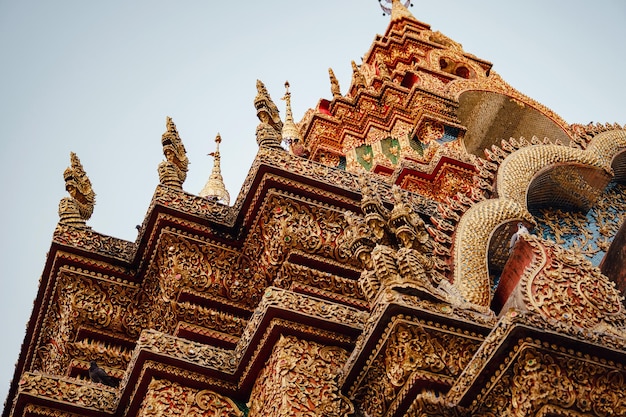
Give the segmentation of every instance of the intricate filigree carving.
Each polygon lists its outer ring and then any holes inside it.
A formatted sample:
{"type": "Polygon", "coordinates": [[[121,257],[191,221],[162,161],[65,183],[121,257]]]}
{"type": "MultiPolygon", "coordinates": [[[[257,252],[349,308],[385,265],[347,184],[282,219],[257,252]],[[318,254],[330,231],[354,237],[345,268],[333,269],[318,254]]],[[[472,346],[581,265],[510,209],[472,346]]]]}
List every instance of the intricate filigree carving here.
{"type": "Polygon", "coordinates": [[[113,237],[100,234],[89,229],[77,229],[76,227],[63,224],[58,224],[54,231],[53,237],[53,241],[65,245],[91,252],[97,254],[128,262],[132,260],[136,253],[138,246],[134,243],[113,237]]]}
{"type": "Polygon", "coordinates": [[[475,408],[471,415],[483,416],[508,415],[519,417],[535,415],[543,408],[550,407],[560,411],[558,415],[591,415],[598,416],[621,415],[626,413],[626,373],[623,369],[580,353],[561,349],[554,351],[546,344],[542,344],[537,341],[525,341],[516,347],[510,361],[514,364],[505,368],[503,373],[493,380],[497,381],[490,391],[490,398],[475,408]]]}
{"type": "Polygon", "coordinates": [[[298,339],[292,336],[281,336],[275,345],[271,356],[252,390],[249,417],[264,416],[273,417],[299,415],[316,415],[330,417],[339,417],[353,414],[354,409],[352,403],[342,395],[334,378],[347,357],[347,352],[343,349],[298,339]]]}
{"type": "Polygon", "coordinates": [[[137,415],[139,417],[173,415],[179,415],[187,417],[243,417],[243,413],[232,400],[209,390],[200,390],[192,388],[164,379],[151,378],[147,391],[137,415]]]}
{"type": "Polygon", "coordinates": [[[90,409],[112,413],[117,408],[117,394],[114,389],[100,384],[97,385],[92,383],[69,378],[58,377],[44,374],[27,372],[21,376],[19,384],[19,392],[53,400],[71,403],[90,409]]]}

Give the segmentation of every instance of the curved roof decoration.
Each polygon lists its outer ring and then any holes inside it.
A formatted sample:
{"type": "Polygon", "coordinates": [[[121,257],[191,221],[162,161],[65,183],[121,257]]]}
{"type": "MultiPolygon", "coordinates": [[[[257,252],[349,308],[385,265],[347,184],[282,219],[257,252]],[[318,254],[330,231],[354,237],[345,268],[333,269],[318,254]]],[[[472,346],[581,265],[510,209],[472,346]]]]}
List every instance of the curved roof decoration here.
{"type": "Polygon", "coordinates": [[[461,218],[458,225],[454,243],[457,263],[454,273],[454,284],[464,298],[468,301],[488,309],[491,301],[490,288],[490,281],[487,256],[490,239],[494,230],[505,223],[524,220],[534,225],[535,222],[526,202],[527,191],[532,181],[542,170],[551,165],[569,163],[595,168],[603,171],[609,176],[613,176],[612,162],[626,147],[626,130],[614,130],[598,134],[592,139],[585,150],[556,145],[548,146],[529,146],[518,150],[507,157],[499,167],[497,181],[497,198],[478,203],[471,207],[461,218]]]}

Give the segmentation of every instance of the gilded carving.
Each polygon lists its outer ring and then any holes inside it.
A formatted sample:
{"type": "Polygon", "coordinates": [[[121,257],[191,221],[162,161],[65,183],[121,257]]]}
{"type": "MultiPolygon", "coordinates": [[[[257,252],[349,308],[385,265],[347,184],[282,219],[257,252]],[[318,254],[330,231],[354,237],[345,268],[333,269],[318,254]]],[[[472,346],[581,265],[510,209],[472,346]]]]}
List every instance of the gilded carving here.
{"type": "Polygon", "coordinates": [[[295,264],[287,261],[283,263],[276,280],[274,281],[274,285],[281,288],[288,288],[295,282],[300,283],[331,292],[359,299],[363,298],[363,294],[356,280],[348,279],[301,265],[295,264]]]}
{"type": "Polygon", "coordinates": [[[76,404],[85,408],[112,413],[117,408],[117,393],[115,389],[99,384],[95,384],[71,378],[60,377],[38,373],[26,372],[21,376],[19,384],[19,392],[39,397],[49,398],[58,401],[76,404]]]}
{"type": "Polygon", "coordinates": [[[74,226],[59,223],[54,230],[53,241],[68,246],[78,248],[123,261],[131,261],[136,252],[138,246],[134,243],[113,237],[100,234],[87,228],[79,229],[74,226]]]}
{"type": "Polygon", "coordinates": [[[541,415],[540,410],[547,408],[558,410],[560,415],[573,415],[614,416],[626,414],[626,373],[624,369],[577,352],[551,348],[546,344],[525,342],[516,347],[515,353],[511,358],[512,366],[505,369],[503,374],[494,379],[495,385],[490,391],[489,399],[474,407],[472,415],[482,416],[507,415],[522,417],[533,415],[541,415]]]}
{"type": "Polygon", "coordinates": [[[165,159],[158,167],[159,181],[135,243],[96,233],[85,225],[95,205],[95,194],[78,158],[73,153],[64,177],[69,195],[59,203],[59,218],[33,316],[8,403],[10,416],[136,415],[141,416],[325,416],[566,417],[626,415],[626,376],[623,360],[626,349],[626,314],[622,295],[595,265],[623,223],[626,210],[623,167],[626,132],[620,125],[567,125],[558,115],[508,86],[487,62],[464,52],[461,45],[415,20],[397,0],[389,31],[377,38],[360,66],[352,61],[353,77],[349,93],[344,97],[330,68],[332,101],[322,100],[295,128],[310,155],[285,152],[280,145],[283,122],[264,84],[258,80],[254,104],[260,121],[255,135],[260,148],[233,207],[182,191],[189,163],[179,134],[170,117],[162,141],[165,159]],[[537,138],[510,138],[485,150],[485,160],[465,151],[460,95],[473,89],[504,94],[520,106],[531,107],[561,127],[571,140],[565,144],[537,138]],[[512,292],[497,318],[489,307],[496,277],[493,259],[508,251],[490,247],[508,239],[509,223],[522,220],[536,235],[521,236],[514,254],[528,257],[512,267],[516,275],[497,289],[512,292]],[[121,381],[119,390],[86,381],[86,364],[94,359],[121,381]],[[559,198],[543,197],[548,181],[564,193],[588,214],[542,207],[559,198]],[[614,181],[604,192],[599,184],[615,175],[614,181]],[[232,401],[249,396],[248,407],[232,401]]]}
{"type": "Polygon", "coordinates": [[[82,417],[81,415],[73,413],[64,412],[57,409],[35,405],[33,404],[29,404],[24,407],[24,414],[30,416],[62,417],[82,417]]]}
{"type": "MultiPolygon", "coordinates": [[[[434,345],[429,335],[417,326],[404,323],[398,323],[394,329],[387,342],[385,353],[385,367],[387,376],[393,385],[399,387],[405,384],[411,373],[417,370],[425,371],[435,373],[439,373],[445,370],[446,365],[439,355],[440,351],[439,346],[434,345]]],[[[447,369],[443,374],[448,374],[447,369]]]]}
{"type": "MultiPolygon", "coordinates": [[[[137,292],[137,288],[131,285],[126,285],[105,279],[99,279],[84,273],[70,269],[62,269],[58,275],[57,294],[56,301],[45,321],[37,348],[37,354],[33,365],[33,369],[59,375],[64,374],[72,356],[81,345],[71,345],[78,329],[82,325],[108,332],[133,335],[136,329],[126,324],[127,306],[133,305],[137,292]]],[[[101,356],[122,354],[122,350],[117,350],[112,346],[108,346],[107,353],[101,356]]],[[[110,362],[119,362],[118,358],[110,362]]]]}
{"type": "Polygon", "coordinates": [[[272,355],[258,377],[250,395],[250,417],[263,416],[275,417],[279,416],[310,415],[336,417],[351,415],[354,411],[352,403],[341,394],[335,378],[347,357],[347,352],[341,348],[323,345],[289,336],[281,336],[274,346],[272,355]]]}
{"type": "Polygon", "coordinates": [[[137,415],[138,417],[175,415],[183,417],[243,417],[243,413],[232,400],[209,390],[198,390],[164,379],[152,378],[148,386],[147,391],[137,415]]]}
{"type": "Polygon", "coordinates": [[[531,245],[535,258],[523,273],[520,279],[520,287],[525,303],[524,308],[537,312],[549,322],[562,322],[584,329],[600,329],[605,332],[612,332],[622,337],[626,336],[626,315],[622,303],[623,297],[612,282],[587,260],[556,244],[533,236],[524,236],[524,240],[531,245]]]}
{"type": "Polygon", "coordinates": [[[162,333],[155,330],[144,330],[138,340],[137,345],[133,356],[137,356],[142,349],[150,350],[191,362],[199,364],[205,367],[210,368],[224,372],[232,373],[235,365],[231,359],[232,355],[232,351],[227,350],[208,345],[179,338],[162,333]]]}

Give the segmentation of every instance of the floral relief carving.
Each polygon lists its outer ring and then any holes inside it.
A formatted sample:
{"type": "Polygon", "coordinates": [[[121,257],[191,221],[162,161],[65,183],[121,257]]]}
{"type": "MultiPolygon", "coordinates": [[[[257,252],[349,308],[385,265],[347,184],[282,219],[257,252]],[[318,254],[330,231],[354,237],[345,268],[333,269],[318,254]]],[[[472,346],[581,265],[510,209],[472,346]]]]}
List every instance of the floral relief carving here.
{"type": "Polygon", "coordinates": [[[281,336],[275,345],[269,360],[259,375],[250,395],[251,396],[249,417],[266,416],[271,417],[301,415],[336,417],[351,415],[354,410],[352,403],[341,394],[335,378],[341,367],[347,358],[347,352],[339,347],[327,346],[289,336],[281,336]]]}
{"type": "Polygon", "coordinates": [[[148,389],[137,415],[138,417],[157,416],[208,417],[242,417],[243,413],[232,400],[209,390],[200,390],[187,387],[165,379],[152,378],[149,384],[148,389]]]}
{"type": "Polygon", "coordinates": [[[363,294],[358,284],[358,281],[344,278],[301,265],[295,264],[287,261],[283,264],[279,274],[274,284],[282,288],[288,288],[294,281],[331,292],[359,299],[363,299],[363,294]]]}
{"type": "Polygon", "coordinates": [[[433,343],[429,335],[418,326],[400,322],[397,324],[388,341],[385,352],[385,366],[387,375],[389,379],[394,386],[403,386],[412,372],[416,370],[421,370],[434,373],[440,373],[447,367],[439,355],[440,350],[433,343]]]}
{"type": "MultiPolygon", "coordinates": [[[[126,314],[128,306],[133,304],[138,292],[136,286],[123,284],[107,279],[99,278],[80,271],[69,268],[63,268],[59,273],[58,278],[56,303],[52,305],[51,314],[47,316],[37,350],[38,353],[32,369],[54,374],[64,374],[75,350],[69,342],[73,342],[79,326],[83,325],[109,332],[133,336],[134,329],[127,326],[126,314]]],[[[109,353],[115,355],[115,348],[111,348],[109,353]]]]}
{"type": "Polygon", "coordinates": [[[549,241],[543,241],[533,236],[528,236],[527,240],[531,245],[536,257],[534,264],[524,272],[521,280],[527,307],[538,312],[549,321],[558,320],[586,329],[600,329],[626,335],[626,316],[622,303],[623,297],[613,283],[587,260],[549,241]]]}
{"type": "Polygon", "coordinates": [[[153,330],[147,330],[141,333],[132,361],[136,360],[136,357],[141,349],[149,350],[181,359],[224,372],[232,373],[236,364],[231,359],[233,355],[232,351],[219,348],[212,346],[190,341],[172,336],[153,330]]]}
{"type": "Polygon", "coordinates": [[[616,183],[611,183],[597,201],[592,209],[585,215],[579,212],[567,212],[559,209],[553,210],[545,209],[541,210],[541,215],[537,217],[538,227],[537,234],[553,239],[559,245],[566,247],[580,256],[584,256],[593,262],[606,253],[614,237],[626,218],[626,186],[616,183]]]}
{"type": "Polygon", "coordinates": [[[552,407],[561,410],[561,415],[571,415],[616,416],[626,414],[626,372],[621,368],[577,352],[567,351],[562,348],[555,351],[546,344],[523,342],[514,356],[514,364],[503,374],[498,376],[496,385],[491,389],[489,397],[476,406],[472,415],[485,416],[508,415],[518,417],[534,415],[546,407],[552,407]]]}
{"type": "Polygon", "coordinates": [[[78,380],[37,373],[26,372],[21,376],[19,383],[19,392],[37,396],[49,398],[59,401],[76,404],[86,408],[110,413],[116,410],[117,404],[117,394],[115,390],[101,384],[95,384],[78,380]]]}

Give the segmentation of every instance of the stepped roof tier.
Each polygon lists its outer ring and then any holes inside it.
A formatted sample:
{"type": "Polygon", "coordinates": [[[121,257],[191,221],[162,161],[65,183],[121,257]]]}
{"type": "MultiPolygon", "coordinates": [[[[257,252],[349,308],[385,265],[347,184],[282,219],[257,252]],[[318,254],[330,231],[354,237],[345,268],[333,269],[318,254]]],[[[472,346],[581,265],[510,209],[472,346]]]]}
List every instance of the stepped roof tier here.
{"type": "Polygon", "coordinates": [[[188,167],[185,145],[169,116],[161,140],[165,160],[158,165],[159,181],[134,243],[105,235],[86,225],[96,204],[87,171],[73,152],[64,176],[69,196],[60,201],[59,217],[2,417],[64,416],[277,416],[599,416],[626,415],[625,213],[626,209],[626,128],[615,124],[568,125],[554,112],[509,86],[486,61],[465,52],[460,44],[417,20],[401,1],[393,0],[388,29],[376,38],[360,63],[352,62],[353,78],[344,95],[330,68],[331,100],[322,99],[296,124],[291,111],[291,94],[286,83],[284,122],[264,83],[259,80],[253,106],[259,119],[255,140],[260,149],[232,206],[221,175],[218,133],[212,174],[199,196],[182,190],[188,167]],[[90,380],[89,369],[93,360],[115,381],[109,386],[90,380]]]}

